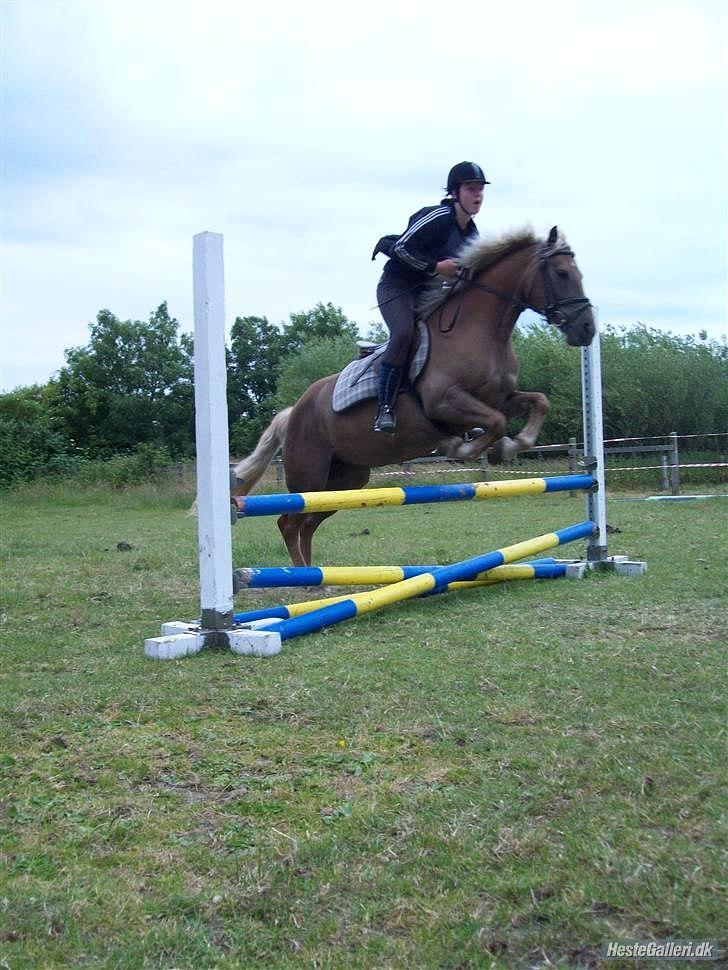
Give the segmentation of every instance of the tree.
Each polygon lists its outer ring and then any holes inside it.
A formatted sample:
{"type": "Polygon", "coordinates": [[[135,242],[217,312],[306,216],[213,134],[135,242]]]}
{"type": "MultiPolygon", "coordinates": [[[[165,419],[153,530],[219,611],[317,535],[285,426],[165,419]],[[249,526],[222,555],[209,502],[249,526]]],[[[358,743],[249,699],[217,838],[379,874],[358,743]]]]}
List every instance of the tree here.
{"type": "Polygon", "coordinates": [[[380,321],[370,321],[364,339],[377,344],[381,344],[389,340],[389,333],[385,324],[380,321]]]}
{"type": "Polygon", "coordinates": [[[355,342],[359,336],[357,324],[346,317],[340,308],[334,306],[330,303],[318,303],[312,310],[290,314],[289,323],[284,326],[283,331],[284,344],[283,349],[285,357],[297,353],[303,345],[315,340],[323,340],[347,336],[355,342]]]}
{"type": "Polygon", "coordinates": [[[639,324],[629,329],[604,328],[602,339],[605,437],[616,437],[633,435],[658,436],[675,430],[684,435],[724,431],[728,420],[728,348],[714,341],[697,341],[692,337],[680,337],[639,324]]]}
{"type": "Polygon", "coordinates": [[[237,317],[231,328],[231,346],[228,355],[228,402],[231,450],[233,454],[245,453],[253,447],[258,436],[273,415],[273,398],[276,389],[277,369],[283,354],[284,340],[281,330],[268,322],[266,317],[237,317]]]}
{"type": "Polygon", "coordinates": [[[11,486],[39,475],[71,471],[78,463],[79,457],[74,446],[63,433],[63,423],[58,416],[57,385],[52,383],[21,388],[7,394],[0,395],[0,451],[3,457],[0,467],[0,486],[11,486]]]}
{"type": "MultiPolygon", "coordinates": [[[[677,336],[638,324],[630,328],[603,327],[601,335],[604,434],[606,438],[663,435],[675,430],[683,434],[697,434],[723,431],[728,423],[728,348],[717,342],[677,336]]],[[[538,323],[514,332],[514,347],[519,360],[519,387],[541,391],[550,398],[551,408],[539,439],[542,444],[566,441],[570,435],[582,436],[580,363],[579,353],[566,345],[558,331],[546,324],[538,323]]]]}
{"type": "Polygon", "coordinates": [[[329,304],[318,303],[312,310],[289,314],[289,322],[280,329],[270,324],[265,317],[238,317],[231,330],[229,405],[231,453],[244,454],[251,450],[276,411],[281,407],[281,396],[277,391],[281,374],[285,374],[286,387],[282,398],[290,404],[319,376],[340,369],[343,353],[346,363],[356,355],[355,342],[359,335],[357,325],[346,318],[341,309],[329,304]],[[330,345],[337,345],[340,349],[332,353],[330,345]],[[317,363],[312,355],[322,355],[317,363]],[[295,385],[298,390],[294,393],[291,388],[295,385]]]}
{"type": "Polygon", "coordinates": [[[275,399],[276,411],[294,403],[308,387],[320,378],[338,372],[357,356],[356,340],[347,333],[334,338],[318,338],[310,340],[303,345],[295,355],[289,356],[283,360],[279,368],[277,390],[275,399]]]}
{"type": "MultiPolygon", "coordinates": [[[[565,442],[571,436],[581,434],[582,416],[580,362],[579,351],[565,343],[560,333],[553,326],[538,322],[523,329],[517,328],[513,334],[514,349],[519,362],[518,384],[522,390],[543,392],[549,399],[551,407],[539,437],[540,444],[565,442]]],[[[513,430],[523,427],[524,419],[513,422],[513,430]]]]}
{"type": "Polygon", "coordinates": [[[149,443],[177,454],[192,454],[194,438],[194,395],[191,339],[184,335],[178,339],[178,322],[169,316],[166,303],[162,303],[151,315],[149,321],[121,321],[108,310],[101,310],[90,328],[91,338],[88,346],[65,351],[67,365],[61,369],[57,383],[66,436],[92,457],[105,457],[133,450],[139,443],[149,443]]]}

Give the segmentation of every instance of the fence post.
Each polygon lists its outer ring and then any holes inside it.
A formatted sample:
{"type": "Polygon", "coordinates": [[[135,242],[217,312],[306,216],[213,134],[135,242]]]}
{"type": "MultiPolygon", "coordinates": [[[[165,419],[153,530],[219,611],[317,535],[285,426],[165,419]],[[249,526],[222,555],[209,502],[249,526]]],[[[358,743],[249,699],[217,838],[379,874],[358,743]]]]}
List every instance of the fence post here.
{"type": "Polygon", "coordinates": [[[671,474],[672,495],[680,495],[680,477],[679,454],[678,436],[677,432],[672,432],[670,436],[672,440],[672,476],[671,474]]]}
{"type": "Polygon", "coordinates": [[[668,474],[668,467],[669,451],[665,450],[660,454],[662,469],[662,490],[667,491],[670,487],[670,480],[668,474]]]}
{"type": "Polygon", "coordinates": [[[482,481],[488,481],[490,477],[489,468],[489,464],[486,452],[483,452],[480,457],[479,462],[481,469],[483,470],[482,475],[482,481]]]}

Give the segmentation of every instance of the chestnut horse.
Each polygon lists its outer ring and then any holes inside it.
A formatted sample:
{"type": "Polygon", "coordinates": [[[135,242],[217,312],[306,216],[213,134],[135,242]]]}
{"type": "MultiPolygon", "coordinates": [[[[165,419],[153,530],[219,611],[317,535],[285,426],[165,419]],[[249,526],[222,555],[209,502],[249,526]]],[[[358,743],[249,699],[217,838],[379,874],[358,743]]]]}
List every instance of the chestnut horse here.
{"type": "MultiPolygon", "coordinates": [[[[489,242],[475,240],[459,253],[460,279],[444,295],[441,281],[424,295],[418,312],[429,330],[430,350],[426,366],[412,386],[399,395],[396,406],[397,433],[389,435],[372,431],[377,401],[364,401],[341,413],[332,411],[332,393],[338,374],[322,378],[309,387],[294,406],[277,414],[253,452],[233,469],[240,482],[234,493],[241,496],[251,491],[280,447],[284,446],[285,481],[290,492],[361,488],[368,482],[371,468],[399,463],[443,449],[452,457],[473,459],[500,441],[504,459],[533,446],[550,406],[544,394],[517,390],[517,362],[510,338],[520,313],[529,307],[559,328],[570,346],[587,346],[596,332],[591,306],[582,289],[582,277],[567,242],[554,226],[547,240],[538,240],[530,229],[489,242]],[[508,419],[523,414],[528,420],[513,440],[505,436],[508,419]],[[485,429],[478,437],[463,437],[473,428],[485,429]]],[[[313,533],[332,512],[283,514],[277,521],[293,565],[310,565],[313,533]]]]}

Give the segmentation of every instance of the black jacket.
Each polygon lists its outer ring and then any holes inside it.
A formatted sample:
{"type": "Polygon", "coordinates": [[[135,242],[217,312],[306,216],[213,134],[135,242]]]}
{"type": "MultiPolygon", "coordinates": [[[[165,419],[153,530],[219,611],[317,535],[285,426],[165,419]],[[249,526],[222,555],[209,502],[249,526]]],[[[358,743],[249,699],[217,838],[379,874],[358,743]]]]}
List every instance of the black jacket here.
{"type": "Polygon", "coordinates": [[[378,243],[372,258],[380,251],[391,257],[384,268],[384,277],[398,276],[413,284],[427,281],[434,273],[436,265],[440,260],[455,256],[464,243],[478,236],[478,231],[471,218],[463,231],[458,225],[453,201],[447,199],[439,205],[423,208],[410,217],[406,231],[398,237],[394,236],[383,237],[378,243]]]}

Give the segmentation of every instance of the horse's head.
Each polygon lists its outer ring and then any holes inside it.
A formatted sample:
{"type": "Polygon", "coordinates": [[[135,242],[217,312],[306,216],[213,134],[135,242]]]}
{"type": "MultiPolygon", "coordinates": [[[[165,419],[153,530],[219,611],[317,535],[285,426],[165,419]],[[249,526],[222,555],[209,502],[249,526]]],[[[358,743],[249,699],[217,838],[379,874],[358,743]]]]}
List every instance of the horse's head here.
{"type": "Polygon", "coordinates": [[[554,225],[547,240],[541,244],[538,254],[538,263],[534,271],[528,303],[532,306],[563,333],[567,343],[572,346],[588,346],[595,335],[595,324],[591,303],[584,293],[582,285],[582,275],[576,264],[573,253],[563,236],[559,235],[558,229],[554,225]]]}

